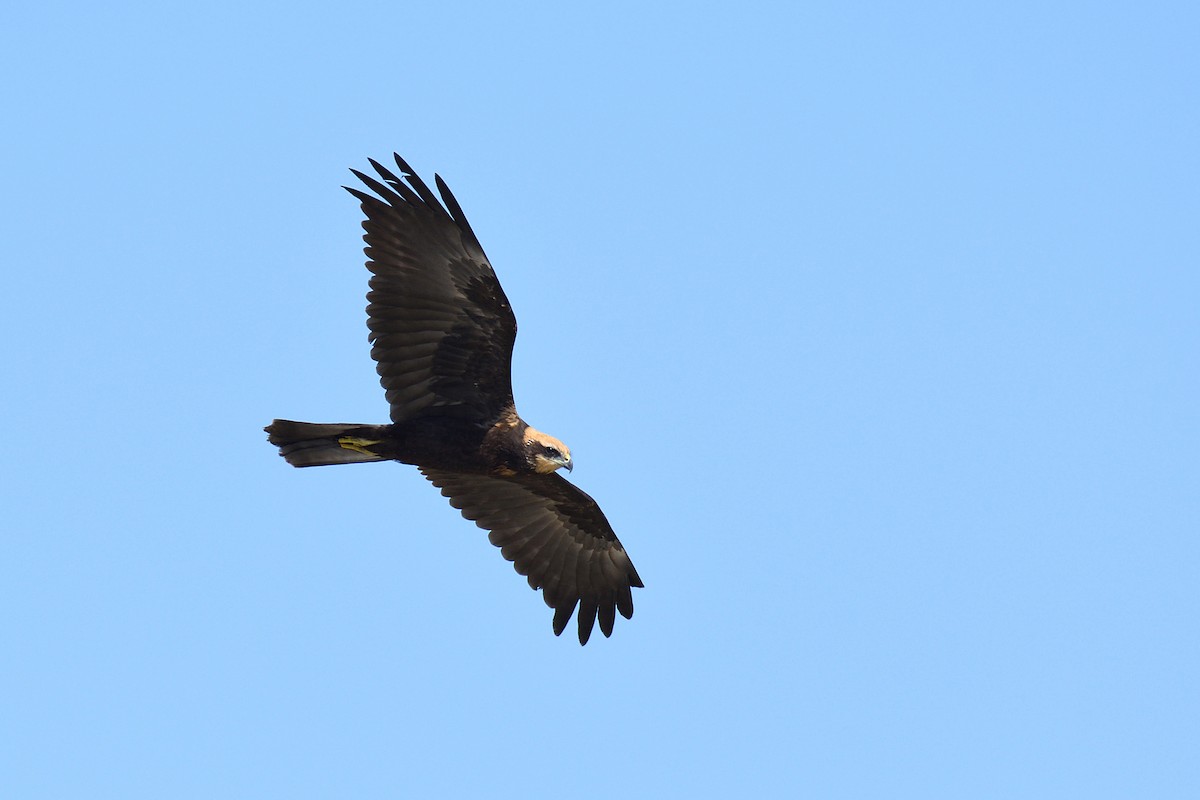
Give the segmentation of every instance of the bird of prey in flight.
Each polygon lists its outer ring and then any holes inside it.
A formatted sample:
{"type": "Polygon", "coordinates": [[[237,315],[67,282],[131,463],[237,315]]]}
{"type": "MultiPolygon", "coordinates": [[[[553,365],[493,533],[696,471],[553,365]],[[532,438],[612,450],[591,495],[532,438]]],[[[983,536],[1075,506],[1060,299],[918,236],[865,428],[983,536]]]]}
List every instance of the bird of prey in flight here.
{"type": "Polygon", "coordinates": [[[318,424],[277,419],[264,429],[290,465],[304,467],[392,460],[416,466],[466,518],[489,532],[489,539],[554,609],[553,632],[560,635],[577,609],[579,643],[587,643],[597,618],[605,637],[612,633],[617,610],[628,619],[633,613],[631,588],[644,586],[628,555],[596,502],[556,471],[574,468],[570,452],[564,443],[528,425],[516,412],[511,383],[511,358],[517,330],[516,318],[492,267],[455,198],[439,176],[434,177],[442,202],[397,154],[398,174],[371,159],[377,177],[352,170],[368,191],[344,187],[362,203],[369,281],[367,314],[373,358],[390,408],[390,424],[318,424]]]}

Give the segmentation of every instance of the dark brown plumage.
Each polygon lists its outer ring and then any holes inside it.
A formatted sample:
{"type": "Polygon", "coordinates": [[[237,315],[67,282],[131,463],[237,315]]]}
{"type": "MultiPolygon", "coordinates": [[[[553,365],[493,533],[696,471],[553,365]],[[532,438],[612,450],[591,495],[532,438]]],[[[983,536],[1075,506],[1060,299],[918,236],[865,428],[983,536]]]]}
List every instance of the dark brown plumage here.
{"type": "Polygon", "coordinates": [[[372,160],[379,178],[353,171],[373,194],[346,187],[362,203],[368,269],[372,272],[367,310],[373,356],[390,408],[391,425],[319,424],[277,420],[265,429],[283,457],[296,467],[392,460],[415,465],[465,517],[490,532],[489,539],[554,609],[554,634],[562,633],[577,607],[579,643],[586,644],[597,618],[605,637],[612,633],[616,611],[629,619],[633,612],[631,589],[644,584],[595,500],[554,472],[560,467],[573,468],[570,452],[562,442],[527,425],[516,412],[511,385],[511,357],[517,329],[515,317],[498,279],[455,198],[439,176],[434,179],[445,206],[398,155],[394,156],[402,178],[372,160]]]}

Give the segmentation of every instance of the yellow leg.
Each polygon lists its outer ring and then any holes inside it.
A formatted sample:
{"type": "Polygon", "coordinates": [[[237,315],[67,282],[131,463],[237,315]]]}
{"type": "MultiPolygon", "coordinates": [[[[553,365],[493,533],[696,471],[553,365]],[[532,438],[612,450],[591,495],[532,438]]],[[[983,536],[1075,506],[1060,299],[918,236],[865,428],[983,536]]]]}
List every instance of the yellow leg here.
{"type": "Polygon", "coordinates": [[[370,456],[378,456],[366,448],[381,443],[382,440],[368,440],[356,437],[341,437],[337,440],[340,447],[370,456]]]}

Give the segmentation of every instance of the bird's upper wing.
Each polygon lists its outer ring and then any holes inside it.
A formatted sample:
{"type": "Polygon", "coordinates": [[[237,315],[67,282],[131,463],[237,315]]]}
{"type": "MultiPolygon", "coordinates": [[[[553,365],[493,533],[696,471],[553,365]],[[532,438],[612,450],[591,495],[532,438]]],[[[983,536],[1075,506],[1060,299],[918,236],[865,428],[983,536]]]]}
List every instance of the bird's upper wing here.
{"type": "Polygon", "coordinates": [[[489,532],[489,539],[536,590],[541,587],[546,604],[555,609],[553,624],[555,635],[561,634],[578,604],[578,628],[580,644],[586,643],[598,616],[603,635],[611,635],[617,610],[628,619],[633,613],[631,587],[643,587],[643,582],[599,507],[591,497],[557,474],[506,477],[455,473],[421,467],[421,471],[464,516],[489,532]]]}
{"type": "Polygon", "coordinates": [[[514,314],[492,268],[456,200],[439,176],[435,180],[445,206],[398,155],[394,156],[403,180],[375,161],[370,162],[383,181],[357,171],[352,171],[375,195],[346,186],[362,203],[368,269],[372,272],[367,310],[372,350],[395,424],[422,415],[445,415],[490,422],[512,403],[511,358],[517,327],[514,314]]]}

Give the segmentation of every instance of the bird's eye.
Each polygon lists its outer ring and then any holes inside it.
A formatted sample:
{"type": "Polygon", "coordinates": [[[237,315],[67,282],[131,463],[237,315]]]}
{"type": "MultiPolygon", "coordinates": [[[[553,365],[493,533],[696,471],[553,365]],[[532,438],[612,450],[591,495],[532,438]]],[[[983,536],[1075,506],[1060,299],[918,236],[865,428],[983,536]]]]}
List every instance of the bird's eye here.
{"type": "Polygon", "coordinates": [[[560,452],[556,448],[550,447],[546,447],[547,453],[550,457],[555,458],[560,457],[560,452]]]}

